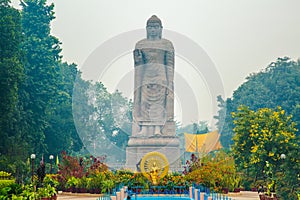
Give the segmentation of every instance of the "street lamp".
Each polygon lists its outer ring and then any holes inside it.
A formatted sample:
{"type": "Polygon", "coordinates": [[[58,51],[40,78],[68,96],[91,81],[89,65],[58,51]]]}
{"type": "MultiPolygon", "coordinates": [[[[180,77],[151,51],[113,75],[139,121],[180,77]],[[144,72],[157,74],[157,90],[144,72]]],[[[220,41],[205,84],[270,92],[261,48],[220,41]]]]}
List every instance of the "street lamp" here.
{"type": "Polygon", "coordinates": [[[286,157],[286,155],[285,154],[281,154],[280,157],[283,161],[286,157]]]}
{"type": "Polygon", "coordinates": [[[31,157],[32,165],[32,183],[34,179],[34,161],[36,157],[36,155],[35,154],[31,154],[30,159],[31,157]]]}
{"type": "Polygon", "coordinates": [[[52,161],[54,158],[54,156],[52,155],[49,156],[50,162],[50,174],[52,174],[52,161]]]}

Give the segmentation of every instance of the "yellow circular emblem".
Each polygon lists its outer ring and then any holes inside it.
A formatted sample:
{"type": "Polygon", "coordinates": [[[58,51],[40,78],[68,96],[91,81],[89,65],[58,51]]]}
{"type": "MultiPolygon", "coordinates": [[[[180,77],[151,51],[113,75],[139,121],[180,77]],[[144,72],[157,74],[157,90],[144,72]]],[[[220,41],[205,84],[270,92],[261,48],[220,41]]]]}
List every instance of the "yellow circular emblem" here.
{"type": "Polygon", "coordinates": [[[168,172],[169,168],[169,164],[167,159],[164,154],[157,152],[151,152],[149,153],[148,153],[142,158],[141,163],[140,165],[142,174],[151,181],[155,186],[158,182],[158,180],[165,176],[168,172]]]}

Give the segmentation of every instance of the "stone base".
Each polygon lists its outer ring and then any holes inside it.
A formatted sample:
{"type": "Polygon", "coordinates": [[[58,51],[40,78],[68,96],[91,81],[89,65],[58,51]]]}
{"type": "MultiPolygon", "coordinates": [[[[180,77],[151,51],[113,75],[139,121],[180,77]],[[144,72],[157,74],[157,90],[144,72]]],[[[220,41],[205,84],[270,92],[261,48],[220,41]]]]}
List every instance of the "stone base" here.
{"type": "Polygon", "coordinates": [[[140,162],[141,158],[146,154],[150,152],[156,151],[161,153],[165,155],[168,160],[169,164],[169,170],[174,171],[178,171],[181,169],[180,160],[180,154],[179,141],[178,137],[172,136],[163,136],[157,137],[159,136],[155,136],[146,138],[135,137],[131,137],[129,140],[128,145],[126,149],[126,163],[125,168],[137,171],[136,165],[140,162]]]}

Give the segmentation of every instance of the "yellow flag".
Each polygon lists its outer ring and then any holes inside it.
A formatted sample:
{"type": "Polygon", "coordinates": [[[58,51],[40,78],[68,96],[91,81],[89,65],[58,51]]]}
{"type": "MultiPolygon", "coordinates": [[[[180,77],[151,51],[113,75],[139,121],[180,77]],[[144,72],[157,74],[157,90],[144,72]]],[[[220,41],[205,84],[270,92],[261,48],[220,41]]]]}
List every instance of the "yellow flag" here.
{"type": "Polygon", "coordinates": [[[59,159],[57,154],[56,159],[56,165],[60,164],[59,163],[59,159]]]}

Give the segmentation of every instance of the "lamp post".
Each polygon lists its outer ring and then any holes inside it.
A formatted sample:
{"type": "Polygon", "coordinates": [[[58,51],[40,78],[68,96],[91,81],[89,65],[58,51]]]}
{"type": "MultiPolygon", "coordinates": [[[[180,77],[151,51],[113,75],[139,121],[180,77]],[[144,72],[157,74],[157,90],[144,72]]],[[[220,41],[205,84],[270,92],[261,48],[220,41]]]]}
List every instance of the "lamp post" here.
{"type": "Polygon", "coordinates": [[[32,177],[32,183],[34,179],[34,161],[36,157],[36,155],[35,154],[31,154],[30,159],[31,157],[32,165],[32,175],[31,179],[32,177]]]}
{"type": "Polygon", "coordinates": [[[54,156],[52,155],[49,156],[50,162],[50,174],[52,174],[52,161],[54,158],[54,156]]]}
{"type": "Polygon", "coordinates": [[[286,160],[286,156],[283,152],[280,156],[281,162],[281,166],[280,167],[284,175],[283,165],[284,163],[285,158],[286,160]]]}

